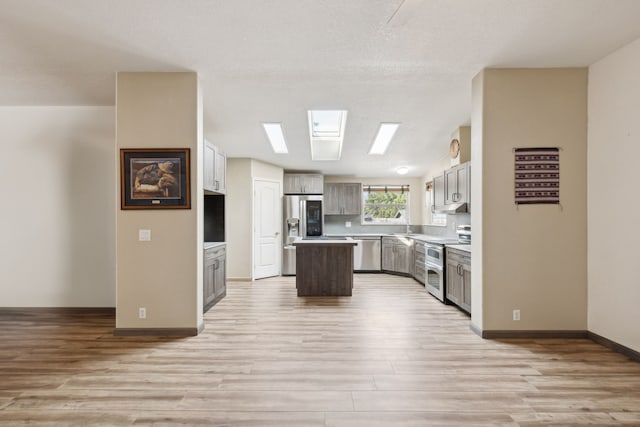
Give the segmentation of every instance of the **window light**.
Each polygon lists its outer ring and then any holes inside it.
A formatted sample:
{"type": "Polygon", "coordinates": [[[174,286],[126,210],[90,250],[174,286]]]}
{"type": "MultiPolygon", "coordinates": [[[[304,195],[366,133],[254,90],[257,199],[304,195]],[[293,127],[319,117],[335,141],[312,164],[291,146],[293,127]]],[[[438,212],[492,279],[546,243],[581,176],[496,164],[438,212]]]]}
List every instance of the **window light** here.
{"type": "Polygon", "coordinates": [[[374,141],[369,151],[369,155],[383,155],[386,151],[399,126],[399,123],[381,123],[379,129],[377,133],[374,141]]]}
{"type": "Polygon", "coordinates": [[[344,132],[346,124],[347,110],[309,110],[308,112],[310,143],[311,145],[311,156],[313,161],[330,160],[339,160],[341,156],[342,145],[344,137],[344,132]]]}
{"type": "Polygon", "coordinates": [[[264,129],[274,152],[278,154],[283,154],[288,153],[288,151],[281,124],[282,123],[261,123],[264,129]]]}

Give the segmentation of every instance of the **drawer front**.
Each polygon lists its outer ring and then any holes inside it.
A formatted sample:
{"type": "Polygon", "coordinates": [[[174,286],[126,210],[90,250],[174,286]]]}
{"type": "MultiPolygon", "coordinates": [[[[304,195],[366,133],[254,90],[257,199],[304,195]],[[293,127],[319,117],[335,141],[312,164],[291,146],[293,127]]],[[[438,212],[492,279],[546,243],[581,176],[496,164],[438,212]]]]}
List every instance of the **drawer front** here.
{"type": "Polygon", "coordinates": [[[392,237],[383,237],[382,240],[382,244],[392,245],[396,244],[400,244],[402,243],[399,239],[392,237]]]}
{"type": "Polygon", "coordinates": [[[213,259],[221,256],[225,254],[226,250],[226,248],[222,247],[223,248],[218,248],[206,249],[204,252],[204,256],[205,260],[209,259],[213,259]]]}
{"type": "Polygon", "coordinates": [[[461,264],[465,264],[470,265],[471,263],[471,258],[468,253],[460,251],[456,251],[451,249],[447,249],[447,259],[450,261],[457,262],[461,264]]]}
{"type": "Polygon", "coordinates": [[[425,284],[425,268],[424,264],[420,265],[416,264],[415,268],[414,277],[414,278],[420,282],[420,283],[425,284]]]}
{"type": "Polygon", "coordinates": [[[415,255],[415,261],[416,265],[420,265],[418,264],[424,265],[425,263],[425,255],[424,253],[416,252],[415,255]]]}

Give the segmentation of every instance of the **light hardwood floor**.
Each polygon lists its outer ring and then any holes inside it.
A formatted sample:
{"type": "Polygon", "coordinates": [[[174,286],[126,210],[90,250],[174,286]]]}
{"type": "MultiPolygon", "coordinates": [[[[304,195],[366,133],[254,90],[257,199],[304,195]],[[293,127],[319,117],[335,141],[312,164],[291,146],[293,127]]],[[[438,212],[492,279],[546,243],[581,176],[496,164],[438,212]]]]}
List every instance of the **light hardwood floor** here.
{"type": "Polygon", "coordinates": [[[322,426],[399,426],[640,425],[640,365],[587,339],[483,340],[469,330],[469,317],[453,307],[445,306],[426,293],[421,285],[407,277],[356,274],[353,297],[297,298],[294,278],[274,278],[251,283],[228,283],[228,296],[205,315],[206,329],[200,336],[188,338],[113,337],[114,319],[112,315],[19,315],[12,311],[0,313],[0,425],[115,425],[322,426]]]}

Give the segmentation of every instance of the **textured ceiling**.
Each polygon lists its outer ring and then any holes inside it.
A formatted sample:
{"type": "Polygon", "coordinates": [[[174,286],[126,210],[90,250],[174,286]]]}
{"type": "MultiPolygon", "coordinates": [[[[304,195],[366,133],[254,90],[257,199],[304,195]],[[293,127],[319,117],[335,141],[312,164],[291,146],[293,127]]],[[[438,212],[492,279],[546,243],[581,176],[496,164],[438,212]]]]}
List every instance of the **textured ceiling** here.
{"type": "Polygon", "coordinates": [[[323,0],[0,0],[0,105],[114,105],[116,71],[197,71],[202,81],[205,112],[205,136],[233,157],[252,157],[293,169],[357,176],[392,176],[399,165],[410,166],[410,176],[420,176],[435,162],[446,156],[450,133],[470,118],[470,79],[485,67],[585,67],[640,36],[640,0],[323,0]],[[345,109],[349,111],[342,161],[312,162],[310,158],[306,110],[310,109],[345,109]],[[402,122],[393,144],[384,157],[366,155],[380,121],[402,122]],[[288,155],[272,154],[260,125],[262,121],[282,121],[290,150],[288,155]]]}

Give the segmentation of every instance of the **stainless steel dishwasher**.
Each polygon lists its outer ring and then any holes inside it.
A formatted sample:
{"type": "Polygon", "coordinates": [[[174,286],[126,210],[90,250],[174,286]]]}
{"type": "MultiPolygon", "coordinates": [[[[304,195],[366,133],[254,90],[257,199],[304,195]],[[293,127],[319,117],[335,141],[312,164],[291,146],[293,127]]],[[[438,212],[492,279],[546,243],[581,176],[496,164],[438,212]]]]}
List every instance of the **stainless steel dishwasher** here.
{"type": "Polygon", "coordinates": [[[365,236],[350,236],[353,240],[358,242],[357,246],[354,247],[354,271],[361,272],[381,272],[381,237],[365,236]]]}

